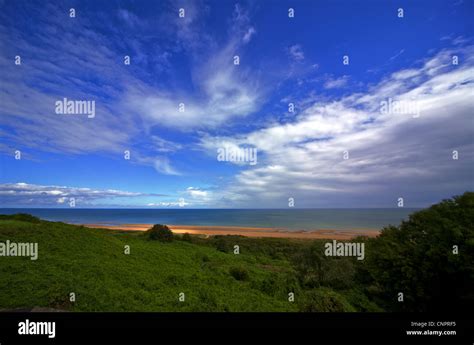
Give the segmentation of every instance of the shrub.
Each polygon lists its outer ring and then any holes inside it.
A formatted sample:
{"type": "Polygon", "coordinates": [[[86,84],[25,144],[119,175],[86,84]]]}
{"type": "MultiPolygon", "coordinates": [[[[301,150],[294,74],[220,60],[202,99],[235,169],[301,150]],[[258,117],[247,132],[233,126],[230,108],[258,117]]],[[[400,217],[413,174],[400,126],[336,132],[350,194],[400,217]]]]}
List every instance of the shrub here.
{"type": "Polygon", "coordinates": [[[354,307],[340,294],[328,288],[320,288],[311,290],[304,295],[301,302],[299,306],[300,311],[307,312],[351,312],[355,311],[354,307]]]}
{"type": "Polygon", "coordinates": [[[359,312],[382,312],[385,311],[374,302],[370,300],[362,290],[356,289],[350,289],[352,290],[347,290],[341,293],[352,306],[359,312]]]}
{"type": "Polygon", "coordinates": [[[188,242],[192,242],[192,238],[190,234],[188,233],[184,233],[181,238],[181,240],[188,242]]]}
{"type": "Polygon", "coordinates": [[[64,286],[58,284],[58,283],[54,283],[49,286],[48,293],[47,297],[48,299],[47,307],[62,310],[71,310],[73,306],[70,300],[69,295],[69,291],[72,289],[68,289],[64,286]]]}
{"type": "Polygon", "coordinates": [[[196,307],[196,311],[203,312],[212,312],[219,311],[221,308],[217,299],[217,298],[214,293],[211,292],[207,289],[202,289],[204,290],[199,290],[198,294],[199,298],[199,304],[197,309],[196,307]]]}
{"type": "Polygon", "coordinates": [[[236,280],[243,281],[248,280],[249,276],[248,272],[245,268],[241,267],[232,267],[229,272],[236,280]]]}
{"type": "Polygon", "coordinates": [[[297,278],[293,272],[277,272],[276,274],[272,274],[262,279],[253,282],[252,287],[259,290],[268,295],[273,296],[282,296],[287,299],[289,291],[293,292],[300,291],[300,287],[297,278]]]}
{"type": "Polygon", "coordinates": [[[170,242],[172,241],[174,236],[173,235],[172,231],[165,225],[157,224],[155,224],[152,228],[147,231],[147,235],[150,240],[157,240],[163,242],[170,242]]]}
{"type": "Polygon", "coordinates": [[[222,236],[215,236],[214,239],[214,245],[217,250],[223,252],[227,252],[231,251],[232,246],[226,238],[222,236]]]}

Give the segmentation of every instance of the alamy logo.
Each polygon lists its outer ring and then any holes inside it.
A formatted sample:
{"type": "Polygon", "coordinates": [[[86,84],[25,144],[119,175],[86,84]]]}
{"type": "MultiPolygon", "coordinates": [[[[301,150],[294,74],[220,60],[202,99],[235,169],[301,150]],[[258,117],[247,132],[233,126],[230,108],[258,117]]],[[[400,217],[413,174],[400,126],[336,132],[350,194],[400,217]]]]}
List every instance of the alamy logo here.
{"type": "Polygon", "coordinates": [[[68,100],[67,98],[63,98],[63,100],[59,100],[55,102],[55,110],[56,114],[73,115],[87,115],[88,118],[95,118],[95,101],[77,100],[68,100]]]}
{"type": "Polygon", "coordinates": [[[248,147],[243,148],[239,147],[234,147],[226,146],[217,149],[217,160],[222,161],[238,163],[248,163],[251,165],[257,165],[257,149],[248,147]]]}
{"type": "Polygon", "coordinates": [[[332,240],[334,241],[325,243],[325,256],[356,256],[358,260],[363,260],[365,257],[365,243],[343,242],[337,242],[336,240],[332,240]]]}
{"type": "Polygon", "coordinates": [[[48,335],[48,338],[55,338],[55,322],[39,322],[29,321],[29,319],[24,320],[26,321],[18,323],[19,330],[18,328],[18,335],[48,335]]]}
{"type": "Polygon", "coordinates": [[[414,100],[393,100],[392,98],[388,98],[388,99],[380,102],[380,112],[383,114],[394,114],[411,115],[414,117],[420,117],[420,105],[418,101],[414,100]]]}
{"type": "Polygon", "coordinates": [[[30,257],[31,260],[37,260],[38,256],[38,243],[19,243],[11,242],[8,240],[4,243],[0,241],[0,256],[23,256],[30,257]]]}

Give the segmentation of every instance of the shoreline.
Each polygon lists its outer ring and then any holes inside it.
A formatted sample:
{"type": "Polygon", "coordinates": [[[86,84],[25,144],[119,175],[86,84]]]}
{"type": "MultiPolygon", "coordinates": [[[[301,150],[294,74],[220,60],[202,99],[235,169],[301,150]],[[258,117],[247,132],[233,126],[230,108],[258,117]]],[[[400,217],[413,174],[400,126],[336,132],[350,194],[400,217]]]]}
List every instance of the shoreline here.
{"type": "MultiPolygon", "coordinates": [[[[324,239],[347,240],[360,236],[376,237],[380,234],[380,230],[366,229],[340,230],[332,229],[318,229],[306,231],[302,230],[297,230],[293,231],[285,229],[258,227],[222,226],[207,226],[185,225],[168,225],[173,233],[182,234],[187,233],[195,235],[204,235],[208,236],[221,235],[236,235],[250,237],[290,238],[305,239],[324,239]]],[[[128,224],[114,225],[92,224],[83,224],[84,227],[126,231],[146,231],[154,225],[152,224],[128,224]]]]}

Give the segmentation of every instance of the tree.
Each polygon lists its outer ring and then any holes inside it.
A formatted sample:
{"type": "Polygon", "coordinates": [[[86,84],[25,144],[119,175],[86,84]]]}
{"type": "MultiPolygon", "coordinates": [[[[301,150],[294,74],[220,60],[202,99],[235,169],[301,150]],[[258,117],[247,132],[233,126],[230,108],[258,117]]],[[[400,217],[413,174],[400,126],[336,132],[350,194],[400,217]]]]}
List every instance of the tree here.
{"type": "Polygon", "coordinates": [[[165,225],[157,224],[155,224],[152,228],[147,231],[147,235],[149,239],[153,240],[157,240],[163,242],[170,242],[172,241],[174,236],[173,235],[172,231],[165,225]]]}
{"type": "Polygon", "coordinates": [[[390,226],[383,229],[379,237],[367,241],[367,265],[363,269],[369,271],[372,286],[368,289],[384,301],[390,310],[421,311],[473,310],[474,301],[474,192],[467,192],[461,195],[414,213],[398,227],[390,226]],[[403,293],[403,302],[398,301],[399,292],[403,293]]]}

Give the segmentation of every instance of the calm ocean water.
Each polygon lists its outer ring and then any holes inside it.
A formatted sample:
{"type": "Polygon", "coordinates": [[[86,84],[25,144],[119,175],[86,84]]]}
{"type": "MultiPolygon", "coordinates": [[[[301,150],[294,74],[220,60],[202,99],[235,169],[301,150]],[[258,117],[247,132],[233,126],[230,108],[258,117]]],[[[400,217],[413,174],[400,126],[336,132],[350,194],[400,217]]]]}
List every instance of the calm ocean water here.
{"type": "Polygon", "coordinates": [[[27,213],[34,215],[46,220],[67,222],[77,224],[101,224],[110,225],[143,223],[183,225],[204,225],[283,228],[293,230],[335,229],[339,230],[362,229],[379,229],[387,225],[397,225],[417,209],[404,208],[384,209],[259,209],[255,210],[241,209],[36,209],[20,209],[0,209],[0,214],[27,213]]]}

